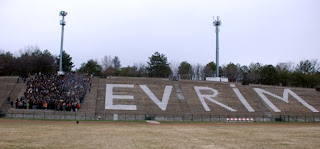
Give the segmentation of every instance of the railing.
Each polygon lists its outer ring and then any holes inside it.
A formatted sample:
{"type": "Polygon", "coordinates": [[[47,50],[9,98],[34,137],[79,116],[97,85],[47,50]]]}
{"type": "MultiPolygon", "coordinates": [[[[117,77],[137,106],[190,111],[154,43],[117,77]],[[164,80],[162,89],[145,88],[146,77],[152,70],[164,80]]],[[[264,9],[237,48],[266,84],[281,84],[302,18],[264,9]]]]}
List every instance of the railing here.
{"type": "Polygon", "coordinates": [[[0,117],[12,118],[33,119],[45,119],[68,120],[118,120],[133,121],[146,120],[169,121],[191,121],[202,122],[200,121],[207,122],[275,122],[279,121],[284,122],[320,122],[320,115],[274,115],[270,116],[262,115],[239,115],[235,116],[227,115],[198,115],[176,114],[124,114],[102,113],[90,113],[78,111],[78,112],[61,111],[39,110],[18,110],[0,114],[0,117]]]}

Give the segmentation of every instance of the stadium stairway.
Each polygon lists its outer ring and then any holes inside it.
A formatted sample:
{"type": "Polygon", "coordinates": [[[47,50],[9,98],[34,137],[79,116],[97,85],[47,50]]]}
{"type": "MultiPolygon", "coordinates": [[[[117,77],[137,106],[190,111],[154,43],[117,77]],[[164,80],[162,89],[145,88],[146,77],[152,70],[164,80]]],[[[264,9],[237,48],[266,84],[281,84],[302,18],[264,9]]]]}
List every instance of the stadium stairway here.
{"type": "Polygon", "coordinates": [[[84,98],[84,100],[81,106],[81,107],[80,111],[88,113],[95,113],[96,109],[97,95],[99,80],[99,78],[91,78],[89,84],[88,83],[87,93],[84,98]],[[91,82],[91,89],[89,93],[90,84],[91,82]]]}
{"type": "Polygon", "coordinates": [[[0,77],[0,105],[2,105],[2,104],[6,99],[9,95],[14,87],[17,81],[17,78],[19,77],[0,77]]]}
{"type": "Polygon", "coordinates": [[[192,114],[190,110],[190,108],[187,102],[183,92],[182,93],[181,85],[179,83],[175,82],[174,85],[175,92],[181,107],[182,113],[188,115],[192,114]]]}
{"type": "Polygon", "coordinates": [[[10,108],[10,102],[9,104],[6,100],[9,96],[11,100],[11,101],[15,102],[16,99],[20,97],[24,96],[24,92],[26,88],[26,85],[21,79],[18,84],[17,81],[18,77],[12,77],[8,78],[0,79],[0,83],[3,84],[1,83],[5,84],[0,86],[7,86],[7,88],[6,89],[2,88],[0,88],[0,91],[4,93],[1,93],[1,104],[0,102],[2,112],[7,113],[10,108]]]}
{"type": "Polygon", "coordinates": [[[106,91],[106,79],[99,79],[97,87],[98,87],[97,90],[96,105],[96,107],[95,112],[98,113],[105,113],[105,94],[104,94],[106,91]]]}

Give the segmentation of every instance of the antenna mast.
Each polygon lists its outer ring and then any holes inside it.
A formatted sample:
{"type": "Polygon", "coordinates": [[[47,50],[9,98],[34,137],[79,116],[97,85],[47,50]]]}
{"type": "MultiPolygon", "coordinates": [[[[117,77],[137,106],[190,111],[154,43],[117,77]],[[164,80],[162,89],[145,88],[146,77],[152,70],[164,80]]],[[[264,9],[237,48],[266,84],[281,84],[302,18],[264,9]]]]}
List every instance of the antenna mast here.
{"type": "Polygon", "coordinates": [[[219,27],[221,24],[221,19],[220,21],[219,16],[217,16],[217,20],[216,21],[213,16],[213,21],[214,19],[213,25],[215,26],[216,30],[215,29],[216,35],[216,77],[219,77],[219,27]]]}
{"type": "Polygon", "coordinates": [[[59,66],[59,70],[58,74],[60,75],[65,73],[63,71],[62,68],[62,57],[63,45],[64,29],[65,24],[66,26],[66,21],[65,23],[64,18],[67,14],[67,13],[66,11],[62,11],[58,14],[61,16],[62,16],[62,20],[60,20],[60,24],[62,27],[61,35],[61,39],[60,54],[60,59],[59,66]]]}

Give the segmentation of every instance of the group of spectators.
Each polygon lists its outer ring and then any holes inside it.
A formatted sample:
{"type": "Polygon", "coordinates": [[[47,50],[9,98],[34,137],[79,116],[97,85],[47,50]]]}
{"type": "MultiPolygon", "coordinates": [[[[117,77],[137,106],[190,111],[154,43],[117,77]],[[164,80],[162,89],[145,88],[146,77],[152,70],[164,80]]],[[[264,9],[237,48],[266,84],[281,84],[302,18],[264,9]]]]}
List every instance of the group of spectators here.
{"type": "Polygon", "coordinates": [[[87,90],[88,84],[90,78],[86,76],[74,73],[63,75],[48,75],[40,74],[33,77],[27,81],[27,87],[23,97],[16,99],[15,104],[16,108],[21,109],[43,109],[47,110],[68,111],[76,111],[79,109],[87,90]]]}

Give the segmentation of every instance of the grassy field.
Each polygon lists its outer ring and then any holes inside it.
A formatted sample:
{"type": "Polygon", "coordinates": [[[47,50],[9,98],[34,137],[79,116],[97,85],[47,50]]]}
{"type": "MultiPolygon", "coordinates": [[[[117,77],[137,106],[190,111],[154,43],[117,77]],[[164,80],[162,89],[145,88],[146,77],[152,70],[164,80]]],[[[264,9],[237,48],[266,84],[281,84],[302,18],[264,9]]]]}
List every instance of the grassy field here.
{"type": "Polygon", "coordinates": [[[0,148],[122,148],[209,148],[320,148],[320,123],[226,123],[172,123],[150,124],[142,122],[110,122],[82,121],[78,124],[74,121],[53,121],[31,120],[7,119],[0,119],[0,148]]]}

